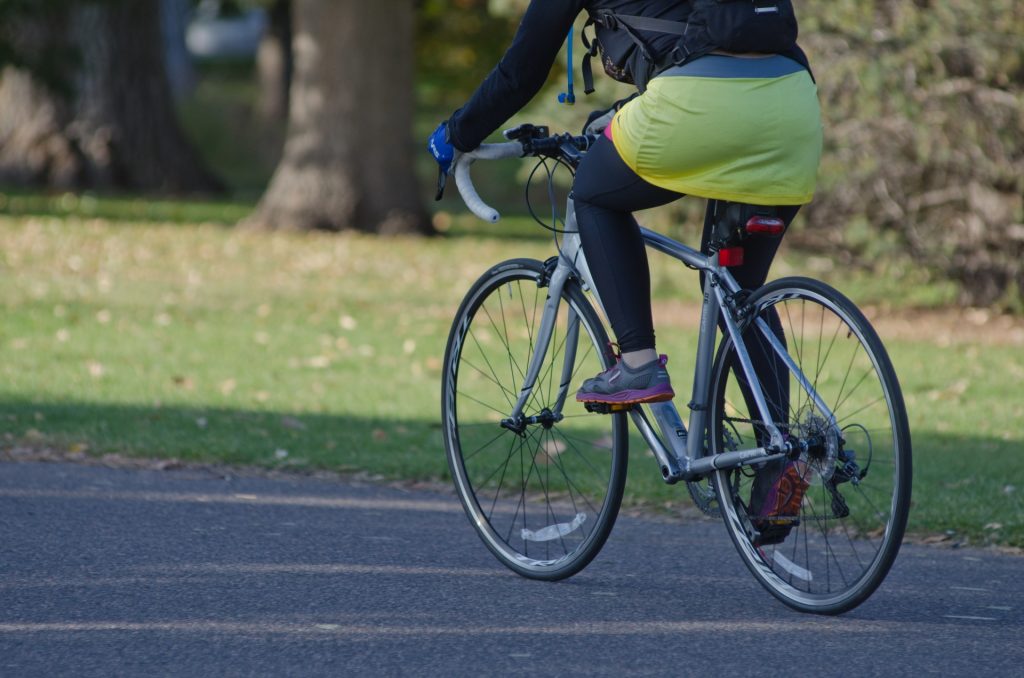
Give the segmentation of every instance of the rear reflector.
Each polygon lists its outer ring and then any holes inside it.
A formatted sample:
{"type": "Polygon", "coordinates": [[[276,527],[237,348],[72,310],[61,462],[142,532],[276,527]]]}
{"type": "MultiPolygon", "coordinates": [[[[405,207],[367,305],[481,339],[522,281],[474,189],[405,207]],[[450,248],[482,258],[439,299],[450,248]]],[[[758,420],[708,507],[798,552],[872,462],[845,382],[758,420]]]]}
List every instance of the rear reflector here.
{"type": "Polygon", "coordinates": [[[744,260],[744,249],[741,247],[732,247],[719,250],[719,264],[725,267],[729,267],[742,265],[744,260]]]}
{"type": "Polygon", "coordinates": [[[783,220],[774,217],[752,216],[746,224],[745,229],[748,234],[755,235],[779,235],[783,233],[785,229],[785,224],[783,220]]]}

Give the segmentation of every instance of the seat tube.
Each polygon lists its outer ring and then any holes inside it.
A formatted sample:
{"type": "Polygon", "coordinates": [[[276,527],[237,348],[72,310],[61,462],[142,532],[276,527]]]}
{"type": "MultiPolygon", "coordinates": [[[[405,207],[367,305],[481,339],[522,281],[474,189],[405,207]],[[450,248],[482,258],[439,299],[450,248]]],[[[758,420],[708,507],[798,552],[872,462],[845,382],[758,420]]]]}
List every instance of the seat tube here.
{"type": "MultiPolygon", "coordinates": [[[[742,334],[732,316],[727,311],[723,316],[727,330],[732,339],[736,355],[746,379],[760,416],[771,438],[771,446],[775,448],[781,448],[783,441],[781,433],[773,422],[762,387],[742,338],[742,334]]],[[[717,285],[712,288],[720,306],[724,303],[724,295],[721,286],[717,285]]]]}
{"type": "Polygon", "coordinates": [[[703,446],[705,442],[707,417],[709,405],[711,376],[720,310],[719,302],[712,290],[712,275],[708,273],[704,290],[692,394],[690,403],[689,432],[687,443],[687,456],[692,460],[704,455],[703,446]]]}

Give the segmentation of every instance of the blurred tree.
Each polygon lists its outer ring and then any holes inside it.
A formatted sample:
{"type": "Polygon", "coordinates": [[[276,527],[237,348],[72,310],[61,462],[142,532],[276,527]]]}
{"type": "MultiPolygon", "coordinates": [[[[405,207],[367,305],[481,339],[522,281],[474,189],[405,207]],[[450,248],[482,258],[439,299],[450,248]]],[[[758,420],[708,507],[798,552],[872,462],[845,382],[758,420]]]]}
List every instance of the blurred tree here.
{"type": "Polygon", "coordinates": [[[411,142],[414,102],[414,0],[294,0],[292,9],[294,65],[287,136],[283,156],[255,213],[242,224],[250,228],[298,230],[357,230],[387,234],[432,232],[432,226],[421,203],[414,171],[413,152],[421,150],[411,142]]]}
{"type": "Polygon", "coordinates": [[[197,82],[197,75],[192,56],[187,47],[185,36],[191,12],[191,0],[160,0],[160,20],[165,52],[165,69],[172,93],[177,101],[182,101],[193,92],[197,82]]]}
{"type": "Polygon", "coordinates": [[[817,198],[804,212],[810,226],[794,239],[871,267],[894,251],[913,254],[916,261],[959,283],[961,302],[974,305],[998,304],[1024,312],[1024,38],[1024,4],[1019,0],[914,0],[806,0],[800,9],[802,42],[814,65],[826,124],[825,146],[817,198]]]}
{"type": "Polygon", "coordinates": [[[5,64],[0,82],[0,182],[68,188],[118,188],[139,190],[194,191],[220,190],[222,184],[205,168],[179,128],[164,66],[159,0],[53,0],[43,3],[9,0],[0,6],[0,56],[5,64]]]}
{"type": "Polygon", "coordinates": [[[282,122],[287,119],[289,99],[289,92],[293,67],[292,47],[291,0],[272,0],[267,8],[268,20],[267,28],[260,42],[256,62],[259,85],[259,94],[258,111],[267,122],[282,122]]]}
{"type": "Polygon", "coordinates": [[[447,113],[463,103],[496,64],[510,43],[524,8],[511,6],[509,0],[418,0],[416,36],[417,83],[421,104],[447,113]]]}

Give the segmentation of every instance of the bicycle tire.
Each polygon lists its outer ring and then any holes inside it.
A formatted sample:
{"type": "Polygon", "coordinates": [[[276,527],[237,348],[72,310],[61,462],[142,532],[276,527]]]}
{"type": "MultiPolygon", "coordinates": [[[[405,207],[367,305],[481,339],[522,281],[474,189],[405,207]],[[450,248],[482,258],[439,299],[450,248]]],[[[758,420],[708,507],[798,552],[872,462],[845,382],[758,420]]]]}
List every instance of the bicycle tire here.
{"type": "MultiPolygon", "coordinates": [[[[761,470],[738,469],[715,472],[715,483],[722,515],[731,539],[751,573],[769,592],[789,607],[808,613],[840,614],[864,602],[882,582],[896,558],[906,526],[911,498],[911,440],[906,411],[898,380],[884,346],[866,318],[848,298],[822,282],[805,278],[784,278],[756,290],[745,303],[744,342],[750,351],[753,342],[769,343],[751,328],[755,317],[765,318],[772,326],[771,311],[779,314],[774,333],[783,336],[788,351],[835,418],[828,422],[781,360],[775,360],[774,370],[790,374],[786,382],[776,382],[775,393],[785,403],[773,410],[778,425],[791,442],[806,441],[806,448],[791,460],[762,465],[761,470]],[[772,484],[790,464],[790,490],[797,474],[807,486],[794,517],[792,503],[782,517],[764,518],[773,513],[772,484]]],[[[734,344],[728,336],[722,341],[713,368],[709,423],[713,453],[760,445],[757,415],[751,415],[737,377],[734,344]]]]}
{"type": "Polygon", "coordinates": [[[627,467],[627,422],[624,413],[601,415],[588,413],[574,398],[576,382],[610,366],[605,328],[577,282],[569,279],[563,289],[559,315],[542,370],[523,415],[549,418],[518,432],[502,426],[500,420],[509,416],[521,390],[547,294],[545,265],[532,259],[515,259],[493,266],[471,287],[458,310],[446,346],[442,384],[442,422],[447,459],[456,490],[471,524],[488,549],[507,567],[528,579],[559,580],[577,573],[597,555],[612,530],[621,502],[627,467]],[[560,420],[554,421],[564,357],[570,343],[575,349],[575,361],[560,420]],[[574,341],[569,330],[573,315],[580,329],[574,341]]]}

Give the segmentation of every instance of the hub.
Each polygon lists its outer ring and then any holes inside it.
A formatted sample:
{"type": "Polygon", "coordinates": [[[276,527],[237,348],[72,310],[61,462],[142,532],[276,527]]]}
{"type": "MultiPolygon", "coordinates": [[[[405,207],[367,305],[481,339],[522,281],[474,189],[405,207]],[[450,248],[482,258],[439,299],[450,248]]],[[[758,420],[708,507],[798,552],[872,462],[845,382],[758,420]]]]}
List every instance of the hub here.
{"type": "Polygon", "coordinates": [[[791,429],[791,435],[795,434],[798,442],[796,446],[800,453],[799,457],[806,461],[824,481],[828,481],[835,472],[840,448],[840,437],[837,429],[833,426],[828,425],[825,419],[817,415],[811,415],[791,429]]]}
{"type": "Polygon", "coordinates": [[[554,413],[550,409],[545,407],[538,414],[527,417],[522,415],[518,417],[510,417],[503,419],[500,423],[501,427],[509,430],[519,435],[523,435],[529,425],[540,425],[546,429],[550,429],[565,417],[560,413],[554,413]]]}

